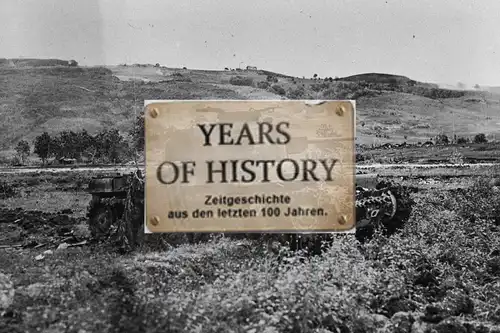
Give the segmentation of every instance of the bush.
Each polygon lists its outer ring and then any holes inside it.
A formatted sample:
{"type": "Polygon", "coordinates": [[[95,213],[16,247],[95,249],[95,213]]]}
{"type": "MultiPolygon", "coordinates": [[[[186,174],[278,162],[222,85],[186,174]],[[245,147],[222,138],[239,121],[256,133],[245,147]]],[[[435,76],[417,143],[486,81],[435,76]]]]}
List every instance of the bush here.
{"type": "Polygon", "coordinates": [[[257,83],[257,88],[264,89],[268,89],[270,85],[270,83],[266,81],[261,81],[257,83]]]}
{"type": "Polygon", "coordinates": [[[500,214],[500,193],[494,191],[487,178],[478,178],[469,189],[450,193],[436,192],[421,196],[414,207],[414,214],[401,233],[388,238],[379,235],[364,248],[367,258],[378,262],[380,269],[399,267],[405,282],[412,290],[412,299],[418,302],[423,307],[427,304],[435,303],[443,308],[446,315],[481,314],[483,320],[490,320],[500,324],[500,313],[494,308],[500,301],[500,285],[496,282],[500,269],[500,214]]]}
{"type": "Polygon", "coordinates": [[[316,92],[320,92],[320,91],[328,89],[330,86],[330,84],[326,82],[322,83],[314,84],[311,85],[311,90],[315,91],[316,92]]]}
{"type": "Polygon", "coordinates": [[[308,99],[310,96],[304,88],[305,87],[296,87],[298,88],[293,88],[289,89],[287,93],[286,92],[286,97],[290,99],[308,99]]]}
{"type": "Polygon", "coordinates": [[[230,84],[240,86],[252,86],[253,84],[253,79],[249,77],[238,76],[234,76],[229,80],[230,84]]]}
{"type": "Polygon", "coordinates": [[[406,293],[402,279],[394,269],[382,271],[375,268],[359,254],[354,243],[339,236],[338,241],[322,256],[307,261],[283,249],[277,254],[264,252],[249,241],[235,242],[222,240],[214,243],[188,247],[183,246],[163,258],[150,256],[149,260],[140,260],[149,275],[154,274],[154,281],[165,282],[159,291],[170,290],[167,298],[148,299],[144,294],[144,301],[148,303],[151,315],[160,309],[165,309],[160,325],[154,328],[159,331],[163,327],[176,332],[199,328],[205,332],[229,332],[232,326],[248,332],[253,331],[282,332],[286,331],[309,332],[322,328],[332,331],[345,331],[357,321],[358,312],[376,303],[384,304],[389,298],[406,293]],[[162,260],[164,265],[155,267],[145,263],[162,260]],[[178,287],[171,284],[185,281],[178,287]],[[176,267],[174,272],[167,267],[176,267]],[[188,286],[196,286],[195,290],[188,286]]]}
{"type": "Polygon", "coordinates": [[[284,88],[276,84],[271,86],[270,91],[277,94],[282,96],[286,95],[286,92],[284,88]]]}
{"type": "Polygon", "coordinates": [[[4,200],[15,196],[16,194],[16,192],[13,186],[2,180],[0,180],[0,199],[4,200]]]}
{"type": "Polygon", "coordinates": [[[444,134],[439,134],[441,135],[436,136],[435,143],[438,144],[449,144],[449,140],[448,136],[444,134]]]}
{"type": "Polygon", "coordinates": [[[495,192],[485,179],[478,179],[470,189],[457,193],[435,193],[425,194],[418,198],[413,216],[400,232],[390,237],[377,233],[372,241],[362,245],[342,236],[337,237],[323,255],[306,259],[283,248],[267,253],[257,243],[247,240],[236,242],[223,239],[194,247],[181,246],[178,251],[183,254],[174,265],[171,259],[158,258],[150,261],[163,260],[165,264],[156,267],[160,275],[155,275],[156,280],[164,276],[164,288],[169,288],[168,297],[153,301],[144,297],[152,313],[161,309],[167,310],[160,326],[171,328],[175,331],[197,327],[203,331],[230,331],[230,327],[238,327],[243,331],[261,331],[277,332],[288,331],[315,332],[320,329],[332,331],[353,331],[367,314],[382,314],[388,317],[399,311],[424,311],[429,304],[435,304],[445,316],[470,316],[500,323],[500,314],[495,308],[500,301],[500,288],[495,277],[500,271],[500,229],[495,219],[500,211],[500,195],[495,192]],[[174,266],[176,278],[169,277],[174,266]],[[184,284],[180,289],[170,283],[184,284]]]}
{"type": "Polygon", "coordinates": [[[474,136],[474,143],[487,143],[488,139],[487,141],[485,134],[481,133],[474,136]]]}
{"type": "Polygon", "coordinates": [[[273,83],[277,83],[278,82],[278,78],[276,76],[272,75],[267,75],[266,78],[267,82],[273,83]]]}
{"type": "Polygon", "coordinates": [[[14,156],[10,161],[10,165],[13,166],[22,166],[23,164],[21,160],[18,156],[14,156]]]}
{"type": "Polygon", "coordinates": [[[374,96],[380,93],[379,91],[373,89],[373,87],[355,82],[339,82],[334,85],[322,91],[322,97],[325,99],[358,99],[362,97],[374,96]]]}

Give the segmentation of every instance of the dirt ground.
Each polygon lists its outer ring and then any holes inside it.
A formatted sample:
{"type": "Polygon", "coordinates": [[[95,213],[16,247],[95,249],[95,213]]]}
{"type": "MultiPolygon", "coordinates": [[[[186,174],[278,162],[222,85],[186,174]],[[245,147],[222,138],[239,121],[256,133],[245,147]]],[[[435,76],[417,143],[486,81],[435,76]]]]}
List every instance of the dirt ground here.
{"type": "Polygon", "coordinates": [[[85,208],[91,197],[84,191],[88,175],[64,175],[4,176],[0,178],[12,191],[1,191],[0,224],[0,332],[328,332],[426,332],[431,328],[438,332],[500,332],[500,236],[500,232],[494,218],[493,193],[480,195],[482,187],[461,199],[447,190],[475,186],[472,179],[406,180],[407,184],[418,187],[414,212],[408,227],[399,235],[386,240],[383,236],[366,245],[357,244],[354,239],[338,239],[323,256],[307,259],[277,246],[259,246],[255,241],[214,238],[199,244],[158,243],[156,248],[144,247],[130,254],[119,254],[108,244],[102,245],[91,241],[85,222],[85,208]],[[469,230],[472,217],[478,226],[469,230]],[[463,212],[454,200],[462,200],[463,212]],[[477,209],[475,215],[464,215],[477,209]]]}

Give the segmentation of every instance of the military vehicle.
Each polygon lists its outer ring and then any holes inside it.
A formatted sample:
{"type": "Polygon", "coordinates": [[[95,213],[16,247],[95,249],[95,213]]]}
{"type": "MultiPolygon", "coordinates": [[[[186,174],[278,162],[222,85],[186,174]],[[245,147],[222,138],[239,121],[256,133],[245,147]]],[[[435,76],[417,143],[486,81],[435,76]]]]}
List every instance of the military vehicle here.
{"type": "MultiPolygon", "coordinates": [[[[88,190],[92,196],[87,214],[90,231],[93,238],[99,240],[109,237],[113,229],[121,248],[125,250],[132,249],[141,242],[144,228],[144,175],[138,170],[135,172],[129,173],[101,175],[91,179],[88,190]]],[[[410,196],[411,189],[390,182],[382,181],[377,174],[358,174],[356,178],[356,229],[355,236],[359,241],[364,242],[370,238],[375,230],[379,229],[388,234],[392,234],[406,222],[410,215],[413,201],[410,196]]],[[[288,244],[292,250],[306,249],[310,252],[320,253],[321,243],[332,234],[284,234],[280,239],[288,244]]]]}

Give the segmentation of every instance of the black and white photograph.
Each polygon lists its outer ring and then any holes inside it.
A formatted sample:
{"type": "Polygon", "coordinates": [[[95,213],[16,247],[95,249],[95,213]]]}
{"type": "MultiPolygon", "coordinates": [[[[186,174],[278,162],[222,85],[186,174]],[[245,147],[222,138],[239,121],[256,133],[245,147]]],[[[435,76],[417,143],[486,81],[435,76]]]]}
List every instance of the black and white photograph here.
{"type": "Polygon", "coordinates": [[[350,1],[262,0],[175,1],[165,0],[0,0],[0,332],[81,333],[100,332],[289,333],[500,333],[500,0],[354,0],[350,1]],[[153,156],[181,156],[185,161],[205,159],[213,165],[231,160],[233,180],[215,184],[198,177],[190,199],[180,189],[193,172],[182,161],[184,181],[155,183],[152,148],[165,147],[153,156]],[[264,163],[276,176],[275,160],[285,160],[296,167],[296,178],[267,183],[238,184],[236,167],[243,161],[264,163]],[[272,231],[262,226],[279,224],[296,225],[303,221],[354,226],[350,232],[310,229],[272,231]],[[350,177],[343,168],[342,189],[328,188],[337,161],[326,159],[341,150],[354,164],[350,177]],[[327,100],[342,103],[319,128],[319,115],[327,100]],[[254,106],[238,115],[209,105],[243,105],[248,101],[254,106]],[[295,110],[287,124],[286,103],[303,100],[303,112],[295,110]],[[314,172],[322,167],[330,174],[321,183],[314,172]],[[179,112],[184,101],[191,101],[194,111],[179,112]],[[292,137],[293,146],[278,145],[280,139],[292,137]],[[334,218],[335,206],[349,212],[334,218]],[[247,228],[242,232],[225,232],[237,226],[247,228]],[[273,143],[274,130],[283,135],[273,143]],[[159,225],[168,232],[152,232],[159,225]],[[183,132],[175,126],[193,126],[183,132]]]}

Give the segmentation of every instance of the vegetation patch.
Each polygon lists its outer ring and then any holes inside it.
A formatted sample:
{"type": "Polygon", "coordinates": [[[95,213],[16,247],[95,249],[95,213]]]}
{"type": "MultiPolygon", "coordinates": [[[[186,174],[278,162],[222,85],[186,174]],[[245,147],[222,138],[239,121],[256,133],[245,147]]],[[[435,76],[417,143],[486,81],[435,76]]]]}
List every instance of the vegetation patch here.
{"type": "MultiPolygon", "coordinates": [[[[337,235],[321,255],[308,257],[278,245],[269,247],[257,240],[208,237],[196,245],[179,236],[169,238],[154,248],[145,246],[131,254],[119,256],[111,248],[94,245],[55,251],[51,254],[43,253],[43,249],[13,251],[0,255],[0,264],[14,285],[15,295],[12,305],[5,309],[7,326],[13,330],[28,331],[38,329],[72,331],[77,327],[90,331],[120,331],[132,327],[145,332],[183,332],[188,331],[219,332],[384,332],[415,331],[492,332],[500,326],[500,252],[500,192],[493,187],[487,177],[477,177],[469,188],[450,191],[438,189],[413,194],[416,204],[409,222],[398,232],[389,237],[377,232],[372,240],[362,245],[350,236],[337,235]],[[43,254],[44,260],[33,260],[38,254],[43,254]]],[[[72,219],[51,220],[52,216],[39,212],[28,215],[20,210],[4,210],[4,224],[25,216],[22,226],[29,222],[48,235],[50,231],[35,223],[36,216],[41,216],[56,228],[71,228],[72,219]]]]}

